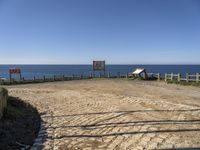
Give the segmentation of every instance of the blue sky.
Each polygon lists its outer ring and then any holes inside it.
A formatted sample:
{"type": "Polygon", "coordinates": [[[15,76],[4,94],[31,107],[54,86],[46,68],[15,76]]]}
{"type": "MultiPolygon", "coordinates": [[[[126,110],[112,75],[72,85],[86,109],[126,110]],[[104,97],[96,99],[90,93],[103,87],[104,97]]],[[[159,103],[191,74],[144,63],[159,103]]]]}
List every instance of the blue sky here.
{"type": "Polygon", "coordinates": [[[110,64],[200,64],[200,0],[107,0],[0,0],[0,64],[89,64],[94,60],[105,60],[110,64]]]}

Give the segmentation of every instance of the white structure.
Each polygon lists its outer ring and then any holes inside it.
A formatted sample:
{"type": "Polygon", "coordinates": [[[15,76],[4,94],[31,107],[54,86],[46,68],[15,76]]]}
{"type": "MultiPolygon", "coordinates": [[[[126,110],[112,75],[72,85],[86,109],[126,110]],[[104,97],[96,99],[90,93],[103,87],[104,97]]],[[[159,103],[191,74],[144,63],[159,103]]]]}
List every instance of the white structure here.
{"type": "Polygon", "coordinates": [[[146,79],[148,79],[148,76],[145,69],[143,68],[138,68],[131,74],[134,76],[146,79]]]}

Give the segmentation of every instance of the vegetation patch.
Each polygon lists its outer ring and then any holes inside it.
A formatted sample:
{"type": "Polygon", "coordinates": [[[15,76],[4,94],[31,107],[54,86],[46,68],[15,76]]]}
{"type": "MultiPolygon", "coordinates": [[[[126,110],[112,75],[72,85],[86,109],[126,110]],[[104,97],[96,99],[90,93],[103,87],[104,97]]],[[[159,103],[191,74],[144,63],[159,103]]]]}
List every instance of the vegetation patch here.
{"type": "Polygon", "coordinates": [[[200,81],[199,83],[195,82],[191,82],[181,81],[180,82],[173,80],[175,81],[167,81],[167,83],[172,84],[178,84],[188,86],[195,86],[200,87],[200,81]]]}
{"type": "Polygon", "coordinates": [[[29,104],[24,102],[18,98],[13,97],[9,97],[7,103],[7,108],[5,113],[3,117],[0,121],[0,149],[20,149],[22,148],[29,149],[32,144],[33,144],[34,140],[37,136],[39,130],[40,124],[40,117],[38,112],[36,108],[33,107],[29,104]]]}
{"type": "Polygon", "coordinates": [[[0,94],[4,95],[2,96],[7,96],[8,94],[8,93],[7,89],[6,89],[2,87],[0,87],[0,94]]]}

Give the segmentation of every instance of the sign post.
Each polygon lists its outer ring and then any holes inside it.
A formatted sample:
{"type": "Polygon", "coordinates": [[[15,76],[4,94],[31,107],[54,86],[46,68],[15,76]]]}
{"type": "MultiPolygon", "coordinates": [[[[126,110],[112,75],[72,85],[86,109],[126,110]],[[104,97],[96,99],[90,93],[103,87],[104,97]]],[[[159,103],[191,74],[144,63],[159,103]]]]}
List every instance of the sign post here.
{"type": "Polygon", "coordinates": [[[21,69],[19,68],[12,68],[14,69],[9,69],[10,82],[12,79],[12,74],[19,74],[20,76],[20,81],[22,78],[21,73],[21,69]]]}
{"type": "Polygon", "coordinates": [[[95,74],[95,71],[104,71],[104,77],[105,75],[105,61],[93,61],[93,74],[95,74]]]}

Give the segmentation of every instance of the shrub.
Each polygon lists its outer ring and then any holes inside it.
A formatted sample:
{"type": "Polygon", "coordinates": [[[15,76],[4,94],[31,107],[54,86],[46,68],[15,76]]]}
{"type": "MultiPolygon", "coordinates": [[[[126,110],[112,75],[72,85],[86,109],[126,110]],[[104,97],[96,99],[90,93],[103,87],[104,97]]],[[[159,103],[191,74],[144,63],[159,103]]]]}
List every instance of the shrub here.
{"type": "Polygon", "coordinates": [[[2,94],[4,96],[8,96],[8,90],[2,87],[0,87],[0,94],[2,94]]]}

